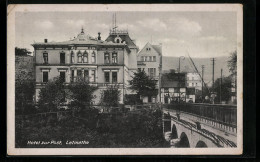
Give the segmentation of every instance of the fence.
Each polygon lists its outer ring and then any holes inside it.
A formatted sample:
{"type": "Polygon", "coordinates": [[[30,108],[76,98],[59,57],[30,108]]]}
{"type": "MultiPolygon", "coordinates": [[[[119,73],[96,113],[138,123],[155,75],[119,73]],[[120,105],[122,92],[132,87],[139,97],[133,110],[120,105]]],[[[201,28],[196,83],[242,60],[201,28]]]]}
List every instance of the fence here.
{"type": "Polygon", "coordinates": [[[236,128],[237,126],[237,110],[236,106],[232,105],[222,105],[202,104],[190,104],[186,103],[184,104],[171,104],[167,105],[168,110],[169,109],[173,109],[181,112],[185,112],[190,114],[195,115],[199,117],[211,120],[220,124],[226,125],[231,127],[236,128]]]}

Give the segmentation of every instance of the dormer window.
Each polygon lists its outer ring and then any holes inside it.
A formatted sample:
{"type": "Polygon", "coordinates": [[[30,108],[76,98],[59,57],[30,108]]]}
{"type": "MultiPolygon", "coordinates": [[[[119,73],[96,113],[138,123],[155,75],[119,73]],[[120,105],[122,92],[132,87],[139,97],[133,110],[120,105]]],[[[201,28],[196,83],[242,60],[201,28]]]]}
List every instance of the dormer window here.
{"type": "Polygon", "coordinates": [[[88,54],[86,50],[83,55],[83,62],[86,63],[88,62],[88,54]]]}
{"type": "Polygon", "coordinates": [[[82,53],[79,51],[77,55],[78,57],[78,63],[82,63],[82,53]]]}
{"type": "Polygon", "coordinates": [[[117,36],[114,40],[115,43],[119,43],[123,41],[122,40],[119,36],[118,34],[117,36]]]}

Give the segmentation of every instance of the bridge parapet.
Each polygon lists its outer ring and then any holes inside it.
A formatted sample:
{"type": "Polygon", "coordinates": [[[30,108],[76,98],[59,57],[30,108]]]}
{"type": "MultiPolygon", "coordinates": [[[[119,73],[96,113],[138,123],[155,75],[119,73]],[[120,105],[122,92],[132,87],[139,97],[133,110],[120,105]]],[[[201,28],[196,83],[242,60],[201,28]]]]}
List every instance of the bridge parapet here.
{"type": "Polygon", "coordinates": [[[164,109],[165,108],[179,112],[184,112],[188,114],[192,114],[194,116],[199,117],[201,121],[210,122],[214,125],[218,125],[219,126],[236,132],[237,128],[237,107],[233,105],[207,104],[194,104],[185,103],[181,104],[172,104],[164,105],[164,109]]]}

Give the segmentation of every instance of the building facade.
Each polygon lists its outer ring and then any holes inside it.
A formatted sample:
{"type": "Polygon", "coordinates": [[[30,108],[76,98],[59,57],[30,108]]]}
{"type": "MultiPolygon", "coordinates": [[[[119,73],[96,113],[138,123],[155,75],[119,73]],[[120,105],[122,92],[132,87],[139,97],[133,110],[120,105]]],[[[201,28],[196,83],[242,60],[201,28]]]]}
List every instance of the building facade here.
{"type": "Polygon", "coordinates": [[[132,60],[136,60],[137,47],[131,44],[128,32],[123,32],[111,31],[106,41],[101,40],[100,32],[98,34],[98,38],[94,38],[86,34],[83,28],[76,38],[68,41],[60,42],[50,42],[46,39],[42,42],[31,44],[34,48],[35,66],[35,74],[36,80],[35,93],[35,99],[37,102],[40,89],[44,87],[47,82],[53,78],[58,77],[66,84],[73,82],[75,82],[77,77],[80,77],[93,86],[97,86],[99,88],[93,93],[96,97],[93,103],[95,105],[99,104],[101,96],[101,91],[111,85],[118,84],[121,94],[119,103],[124,103],[124,96],[127,92],[128,81],[133,71],[137,69],[137,62],[132,62],[132,60]]]}
{"type": "Polygon", "coordinates": [[[188,88],[195,88],[197,90],[202,90],[202,81],[198,73],[192,73],[190,72],[186,74],[186,84],[188,88]]]}
{"type": "Polygon", "coordinates": [[[185,77],[186,77],[185,73],[175,73],[175,71],[170,71],[172,72],[162,74],[161,79],[161,103],[166,104],[177,102],[176,103],[182,102],[186,102],[187,98],[186,97],[186,88],[185,77]]]}
{"type": "Polygon", "coordinates": [[[188,98],[194,102],[196,102],[196,98],[197,100],[202,94],[202,82],[201,78],[199,74],[194,72],[187,72],[186,75],[186,82],[187,88],[188,88],[190,93],[186,95],[190,95],[188,96],[186,97],[188,98]]]}
{"type": "MultiPolygon", "coordinates": [[[[137,65],[139,70],[141,70],[145,71],[147,75],[151,78],[156,81],[157,85],[156,86],[157,91],[158,91],[159,83],[160,71],[162,64],[162,45],[153,45],[148,42],[139,52],[137,56],[137,65]]],[[[159,92],[157,96],[142,96],[143,102],[144,103],[154,103],[159,102],[159,92]]]]}

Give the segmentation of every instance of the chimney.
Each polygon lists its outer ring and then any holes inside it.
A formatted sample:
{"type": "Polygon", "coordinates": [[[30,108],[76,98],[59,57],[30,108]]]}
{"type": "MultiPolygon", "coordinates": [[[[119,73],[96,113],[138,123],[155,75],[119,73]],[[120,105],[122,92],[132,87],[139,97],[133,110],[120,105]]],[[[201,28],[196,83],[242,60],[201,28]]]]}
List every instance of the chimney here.
{"type": "Polygon", "coordinates": [[[48,43],[48,39],[44,39],[44,43],[48,43]]]}
{"type": "Polygon", "coordinates": [[[99,35],[102,33],[98,32],[98,40],[101,40],[101,36],[99,35]]]}

